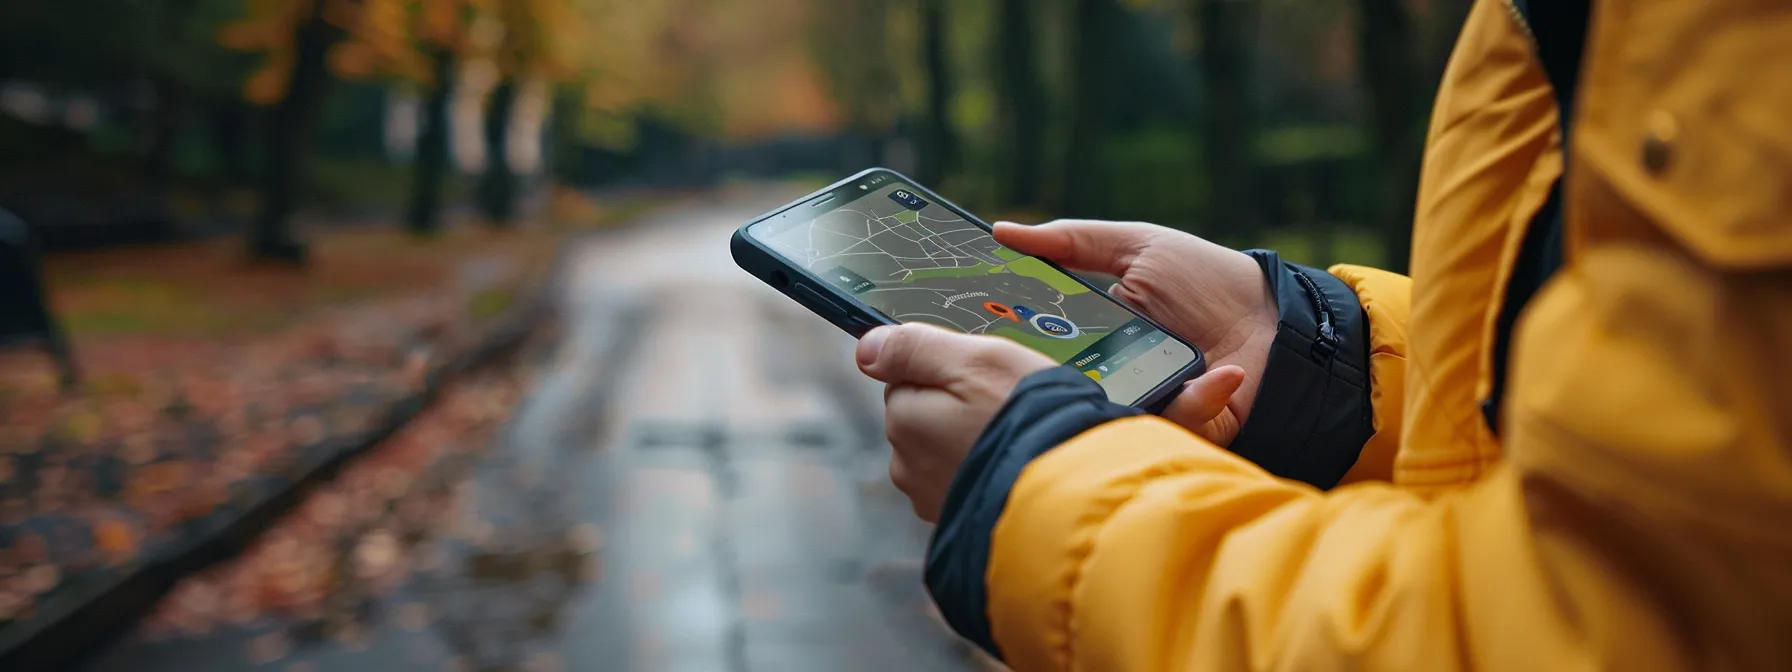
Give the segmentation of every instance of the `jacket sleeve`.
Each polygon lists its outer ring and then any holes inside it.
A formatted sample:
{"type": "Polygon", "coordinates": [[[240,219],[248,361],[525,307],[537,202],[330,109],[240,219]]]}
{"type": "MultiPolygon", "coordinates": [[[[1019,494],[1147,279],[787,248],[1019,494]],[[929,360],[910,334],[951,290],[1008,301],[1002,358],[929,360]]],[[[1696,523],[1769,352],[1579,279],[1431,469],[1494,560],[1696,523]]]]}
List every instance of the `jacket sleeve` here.
{"type": "MultiPolygon", "coordinates": [[[[1229,449],[1272,474],[1325,489],[1344,482],[1389,478],[1399,434],[1407,296],[1410,283],[1402,276],[1366,268],[1338,267],[1330,273],[1285,262],[1273,251],[1251,250],[1279,307],[1278,328],[1252,414],[1229,449]]],[[[1032,460],[1076,436],[1109,421],[1141,415],[1138,410],[1108,402],[1100,386],[1070,368],[1062,367],[1033,375],[1021,383],[969,453],[950,488],[930,544],[925,579],[944,617],[958,632],[994,655],[1001,655],[988,626],[985,569],[989,563],[991,535],[1020,473],[1032,460]]]]}
{"type": "Polygon", "coordinates": [[[1364,267],[1341,265],[1325,271],[1285,262],[1274,251],[1250,250],[1278,307],[1278,326],[1261,383],[1248,420],[1228,449],[1276,475],[1324,488],[1367,480],[1390,480],[1401,435],[1410,280],[1400,275],[1364,267]]]}
{"type": "Polygon", "coordinates": [[[1367,361],[1373,433],[1361,449],[1358,460],[1340,482],[1346,484],[1369,480],[1392,481],[1394,460],[1403,434],[1408,323],[1410,311],[1411,280],[1406,276],[1363,266],[1339,265],[1329,269],[1331,274],[1340,279],[1357,298],[1366,320],[1367,361]]]}
{"type": "Polygon", "coordinates": [[[1792,390],[1775,334],[1792,307],[1792,286],[1732,278],[1727,293],[1689,271],[1684,257],[1621,250],[1590,254],[1535,300],[1515,347],[1513,392],[1505,429],[1507,458],[1480,482],[1427,499],[1380,482],[1323,491],[1284,479],[1155,417],[1130,417],[1105,423],[1034,459],[1017,478],[992,537],[986,572],[989,628],[1006,661],[1016,670],[1473,669],[1763,669],[1792,652],[1782,630],[1792,597],[1792,538],[1782,522],[1792,511],[1792,425],[1768,418],[1785,417],[1792,390]]]}
{"type": "Polygon", "coordinates": [[[1321,270],[1285,262],[1274,251],[1250,250],[1245,253],[1257,261],[1264,275],[1266,289],[1277,303],[1278,324],[1249,416],[1228,449],[1276,475],[1326,488],[1334,487],[1351,470],[1374,431],[1371,410],[1369,321],[1359,298],[1341,278],[1321,270]]]}

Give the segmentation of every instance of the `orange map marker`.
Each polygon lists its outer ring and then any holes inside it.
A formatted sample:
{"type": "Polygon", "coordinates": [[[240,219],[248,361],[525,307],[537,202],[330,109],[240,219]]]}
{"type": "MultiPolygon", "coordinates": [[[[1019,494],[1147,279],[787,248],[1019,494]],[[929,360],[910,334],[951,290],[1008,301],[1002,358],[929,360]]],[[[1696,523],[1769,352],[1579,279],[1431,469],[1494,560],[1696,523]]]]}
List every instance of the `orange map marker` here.
{"type": "Polygon", "coordinates": [[[1011,308],[1002,304],[994,302],[986,302],[983,307],[997,316],[1006,318],[1018,323],[1021,320],[1011,308]]]}

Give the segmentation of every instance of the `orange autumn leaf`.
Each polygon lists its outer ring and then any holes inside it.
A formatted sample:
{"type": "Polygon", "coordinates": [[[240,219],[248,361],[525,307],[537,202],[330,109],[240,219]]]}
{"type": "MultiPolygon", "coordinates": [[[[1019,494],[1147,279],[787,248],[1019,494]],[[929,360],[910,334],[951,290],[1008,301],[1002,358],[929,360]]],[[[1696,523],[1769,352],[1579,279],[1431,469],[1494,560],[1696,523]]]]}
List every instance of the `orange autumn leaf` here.
{"type": "Polygon", "coordinates": [[[178,490],[188,485],[189,467],[183,462],[164,462],[145,466],[139,469],[131,482],[131,491],[138,495],[153,495],[178,490]]]}
{"type": "Polygon", "coordinates": [[[134,532],[129,526],[118,520],[109,519],[100,522],[92,529],[96,546],[107,556],[116,560],[126,558],[135,554],[138,548],[138,541],[134,532]]]}

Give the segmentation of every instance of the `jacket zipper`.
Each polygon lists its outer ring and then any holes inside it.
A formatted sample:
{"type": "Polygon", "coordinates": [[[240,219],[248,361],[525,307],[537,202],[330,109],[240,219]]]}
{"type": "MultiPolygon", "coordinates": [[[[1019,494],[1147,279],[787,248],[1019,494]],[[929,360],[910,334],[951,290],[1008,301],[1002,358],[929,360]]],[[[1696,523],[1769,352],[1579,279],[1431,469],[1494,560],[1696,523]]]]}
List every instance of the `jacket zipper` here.
{"type": "Polygon", "coordinates": [[[1533,51],[1539,51],[1539,44],[1528,22],[1516,5],[1516,0],[1503,0],[1502,3],[1513,20],[1525,35],[1533,47],[1533,51]]]}
{"type": "Polygon", "coordinates": [[[1339,340],[1335,332],[1333,311],[1330,303],[1314,282],[1303,273],[1297,271],[1293,274],[1315,307],[1318,319],[1318,336],[1313,346],[1315,356],[1328,362],[1338,350],[1339,340]]]}

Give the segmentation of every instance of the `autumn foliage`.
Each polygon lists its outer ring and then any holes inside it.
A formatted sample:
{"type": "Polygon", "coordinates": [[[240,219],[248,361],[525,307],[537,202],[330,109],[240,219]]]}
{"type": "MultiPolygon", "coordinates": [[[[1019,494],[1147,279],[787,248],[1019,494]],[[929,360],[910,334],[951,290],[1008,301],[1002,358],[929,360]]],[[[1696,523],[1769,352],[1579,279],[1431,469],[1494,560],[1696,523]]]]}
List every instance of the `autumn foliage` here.
{"type": "MultiPolygon", "coordinates": [[[[459,229],[425,247],[408,242],[396,231],[345,232],[318,237],[317,267],[329,275],[247,265],[227,245],[207,243],[93,253],[52,259],[48,268],[56,308],[71,327],[85,379],[80,394],[62,394],[48,360],[30,349],[0,352],[0,625],[36,617],[38,604],[70,581],[93,573],[119,570],[190,541],[198,525],[271,494],[382,421],[390,406],[422,392],[431,368],[468,347],[528,283],[539,282],[559,237],[549,232],[493,233],[459,229]]],[[[400,495],[392,478],[412,478],[445,451],[479,448],[478,434],[500,420],[514,398],[516,383],[497,381],[458,392],[330,489],[386,498],[400,495]]],[[[356,535],[347,514],[328,534],[356,535]]],[[[262,609],[282,609],[289,597],[257,599],[262,609]]],[[[258,597],[287,584],[251,590],[258,597]]]]}
{"type": "Polygon", "coordinates": [[[809,52],[809,32],[818,16],[808,1],[796,0],[745,3],[702,0],[247,0],[243,16],[219,29],[218,42],[228,49],[262,55],[261,65],[244,83],[244,96],[259,104],[273,104],[285,95],[292,66],[295,32],[318,2],[325,2],[324,18],[341,33],[328,58],[334,75],[347,79],[378,79],[432,86],[431,53],[447,50],[464,66],[573,88],[588,120],[574,126],[600,142],[620,137],[607,119],[652,109],[732,137],[750,137],[791,130],[824,132],[837,126],[837,107],[809,52]]]}

